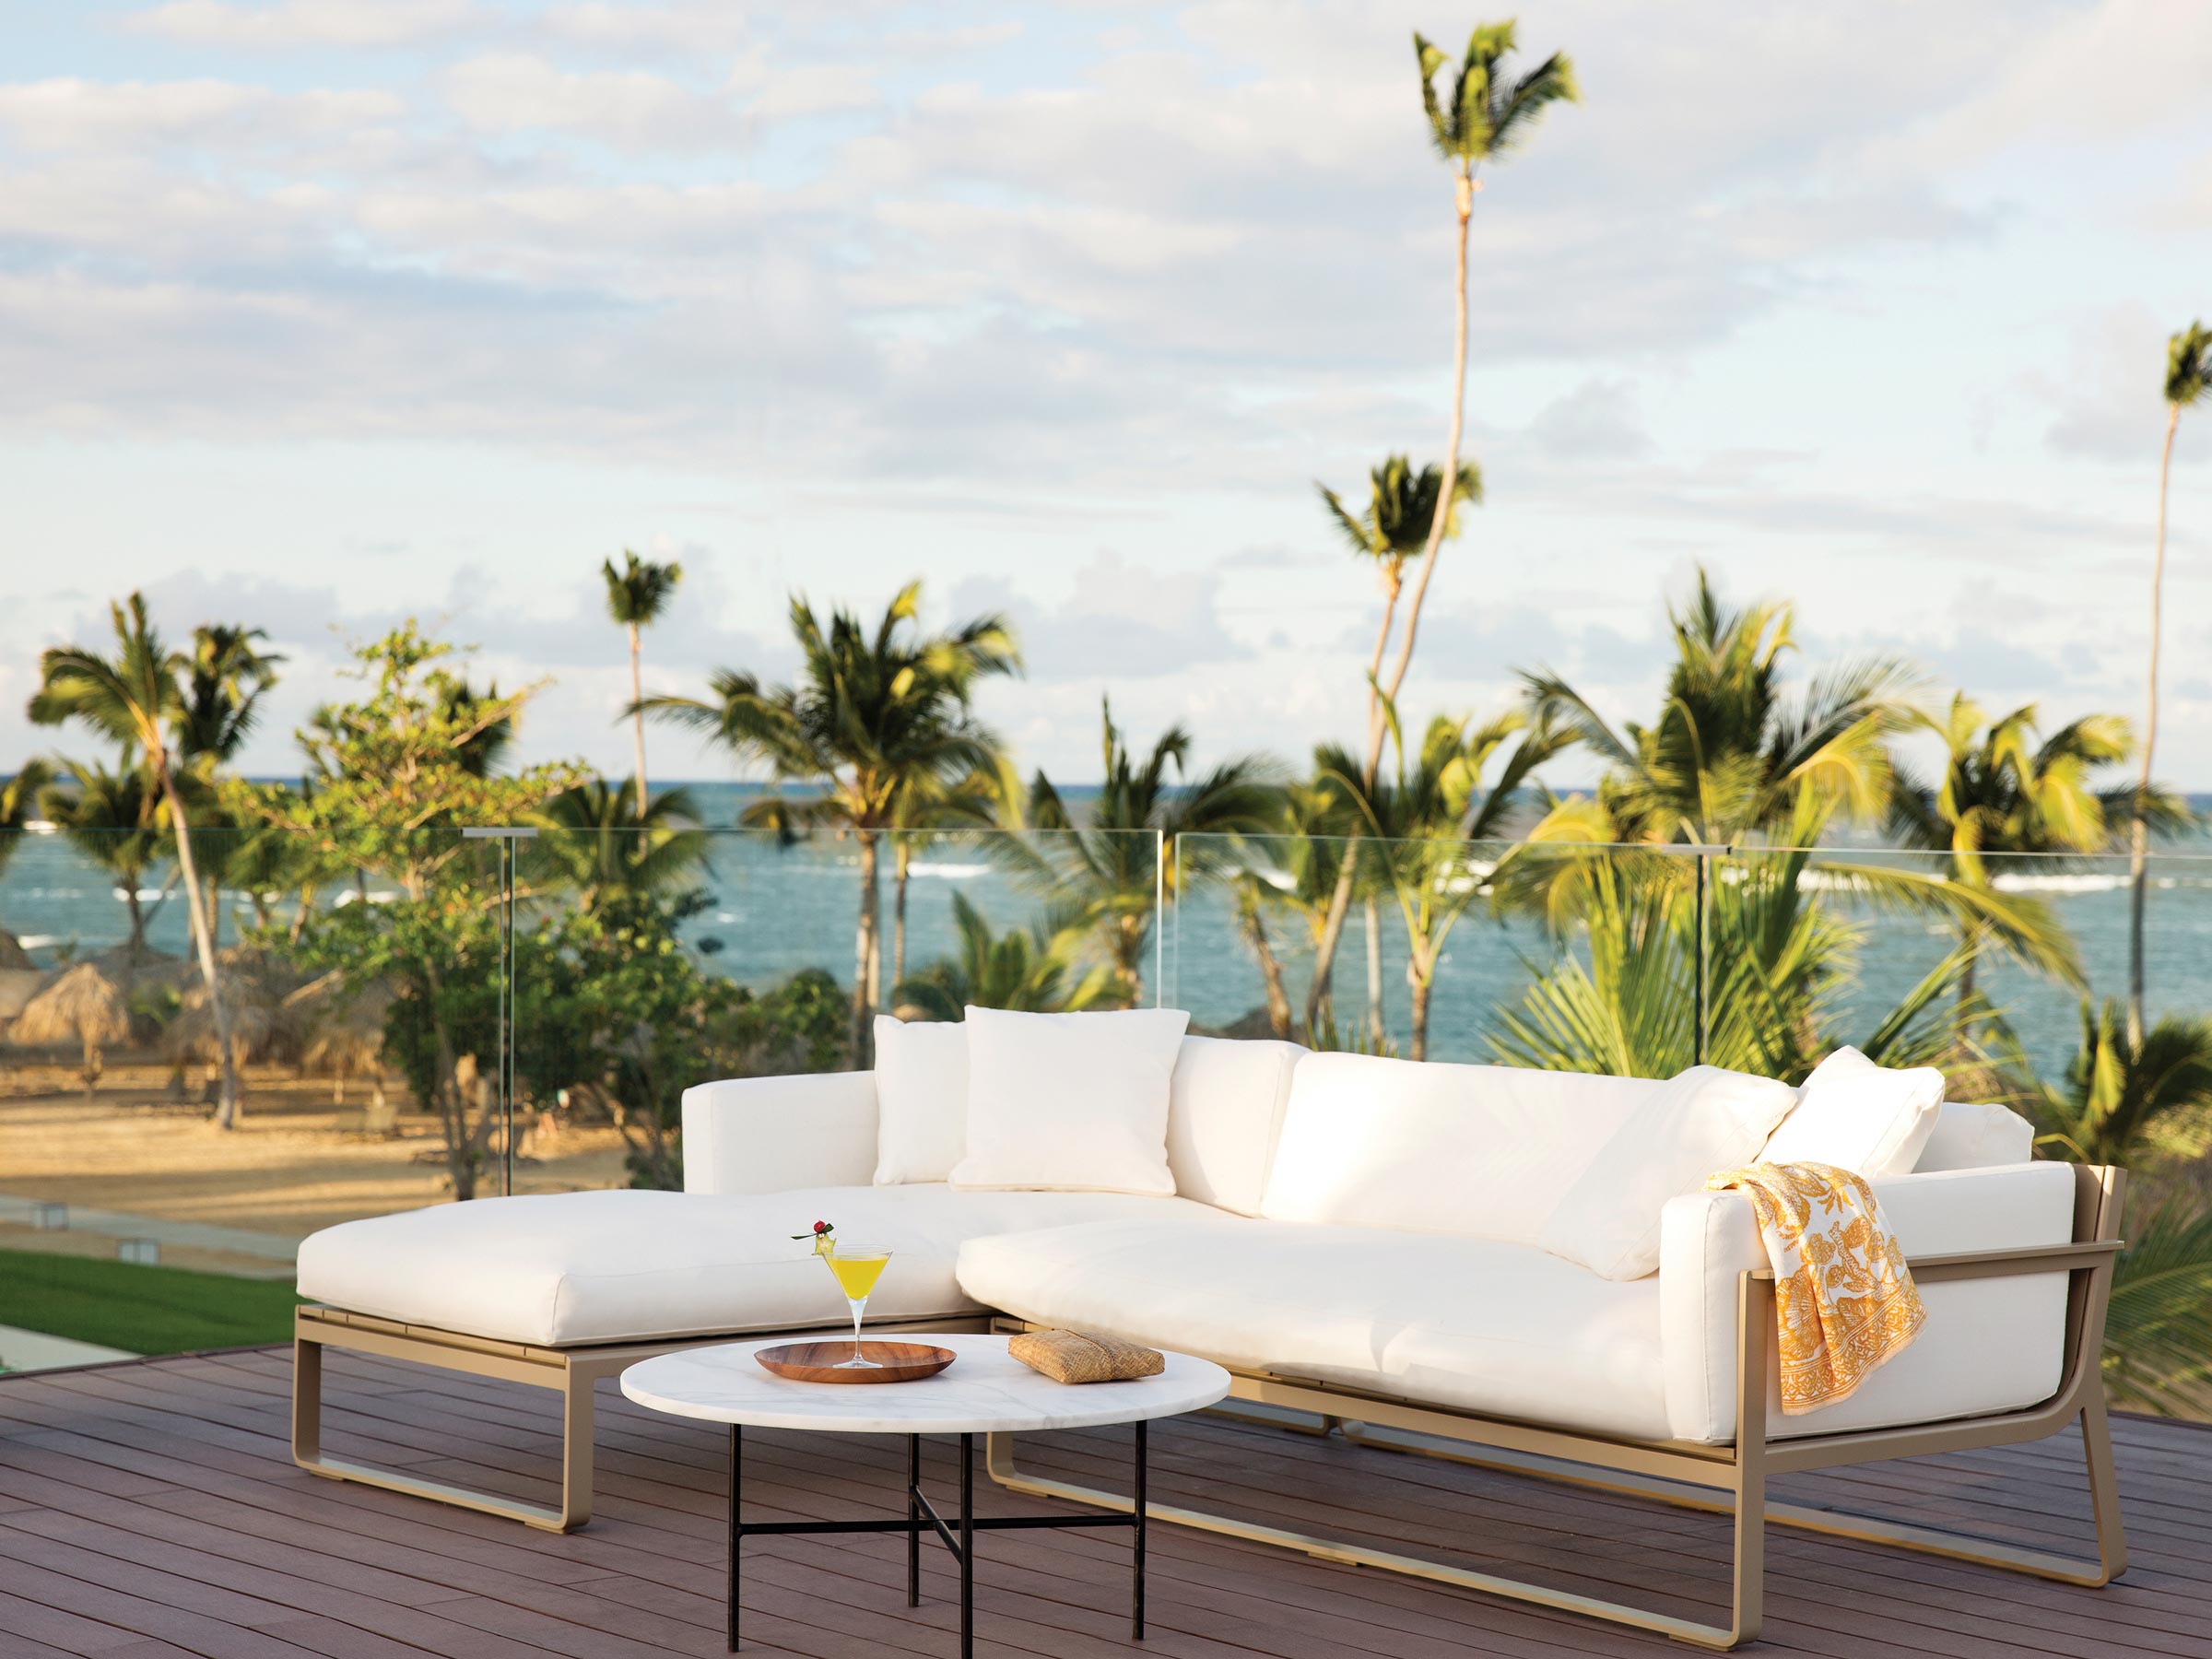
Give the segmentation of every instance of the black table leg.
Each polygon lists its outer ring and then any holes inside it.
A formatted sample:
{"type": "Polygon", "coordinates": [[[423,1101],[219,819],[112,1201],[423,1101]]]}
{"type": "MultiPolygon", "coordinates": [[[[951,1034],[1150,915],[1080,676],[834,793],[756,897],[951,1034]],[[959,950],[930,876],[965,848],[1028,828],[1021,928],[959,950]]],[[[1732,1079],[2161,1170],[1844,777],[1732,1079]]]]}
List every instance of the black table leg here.
{"type": "Polygon", "coordinates": [[[727,1539],[727,1650],[735,1653],[739,1648],[739,1569],[742,1432],[739,1425],[732,1424],[729,1432],[729,1458],[727,1539]]]}
{"type": "Polygon", "coordinates": [[[1134,1491],[1132,1640],[1143,1641],[1145,1633],[1145,1578],[1147,1515],[1147,1447],[1146,1420],[1139,1418],[1135,1424],[1135,1466],[1134,1491]]]}
{"type": "Polygon", "coordinates": [[[919,1569],[922,1518],[922,1509],[919,1485],[921,1470],[920,1435],[909,1435],[908,1605],[912,1607],[919,1606],[920,1572],[919,1569]]]}
{"type": "Polygon", "coordinates": [[[973,1509],[972,1467],[973,1434],[962,1433],[959,1438],[960,1478],[960,1659],[973,1659],[973,1509]]]}

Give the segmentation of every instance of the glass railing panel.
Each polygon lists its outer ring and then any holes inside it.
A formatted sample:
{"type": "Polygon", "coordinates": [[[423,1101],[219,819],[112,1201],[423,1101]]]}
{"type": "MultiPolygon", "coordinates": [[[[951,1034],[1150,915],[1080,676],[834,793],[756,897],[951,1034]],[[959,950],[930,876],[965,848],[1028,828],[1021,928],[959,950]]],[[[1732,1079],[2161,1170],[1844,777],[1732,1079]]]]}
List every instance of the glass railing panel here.
{"type": "Polygon", "coordinates": [[[518,1142],[525,1166],[566,1147],[595,1147],[594,1160],[572,1159],[566,1176],[577,1184],[673,1184],[680,1180],[680,1097],[687,1087],[714,1078],[865,1067],[875,1015],[955,1020],[968,1003],[1045,1011],[1152,1005],[1161,987],[1159,837],[1150,831],[943,830],[876,832],[700,829],[679,824],[655,830],[542,827],[518,848],[515,929],[518,1142]],[[855,994],[867,962],[868,993],[855,994]]]}
{"type": "Polygon", "coordinates": [[[1500,1059],[1499,1009],[1515,1007],[1536,971],[1571,947],[1572,933],[1547,919],[1559,882],[1574,880],[1592,854],[1511,842],[1294,836],[1185,837],[1170,853],[1179,868],[1171,928],[1171,1000],[1192,1010],[1194,1029],[1247,1036],[1283,1035],[1309,1044],[1442,1060],[1488,1062],[1500,1059]],[[1330,947],[1331,914],[1343,912],[1330,947]]]}
{"type": "Polygon", "coordinates": [[[478,1130],[488,1087],[496,1086],[499,1035],[469,1008],[480,975],[497,976],[496,935],[472,919],[497,908],[484,851],[451,830],[383,837],[360,853],[303,833],[207,826],[190,834],[237,1089],[226,1090],[223,1046],[193,934],[190,889],[169,832],[61,830],[11,833],[0,883],[0,1250],[7,1250],[0,1324],[140,1352],[282,1338],[298,1241],[322,1226],[493,1189],[499,1135],[478,1130]],[[436,1006],[422,994],[424,938],[452,942],[440,978],[452,994],[436,1006]],[[100,1337],[136,1318],[135,1346],[100,1337]],[[490,958],[470,941],[493,939],[490,958]]]}

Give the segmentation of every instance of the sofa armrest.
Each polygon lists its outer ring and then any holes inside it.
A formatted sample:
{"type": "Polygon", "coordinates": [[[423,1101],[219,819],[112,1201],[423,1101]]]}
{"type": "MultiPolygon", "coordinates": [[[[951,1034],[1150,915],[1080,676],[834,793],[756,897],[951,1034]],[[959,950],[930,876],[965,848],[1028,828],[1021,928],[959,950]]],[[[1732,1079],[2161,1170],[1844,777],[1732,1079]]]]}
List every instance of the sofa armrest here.
{"type": "MultiPolygon", "coordinates": [[[[1920,1338],[1846,1402],[1783,1420],[1771,1380],[1770,1433],[1828,1431],[1995,1409],[1975,1389],[2022,1406],[2055,1390],[2063,1367],[2064,1272],[1932,1284],[1922,1288],[1931,1317],[1920,1338]]],[[[1659,1294],[1665,1395],[1671,1432],[1679,1439],[1725,1444],[1735,1437],[1737,1287],[1741,1273],[1770,1265],[1748,1200],[1740,1191],[1677,1194],[1663,1210],[1659,1294]]],[[[1908,1259],[2067,1243],[2073,1241],[2076,1177],[2072,1165],[2025,1163],[2002,1167],[1909,1174],[1871,1182],[1883,1214],[1908,1259]]]]}
{"type": "Polygon", "coordinates": [[[877,1161],[877,1099],[872,1071],[720,1080],[691,1087],[682,1097],[685,1191],[695,1194],[733,1194],[871,1183],[877,1161]]]}

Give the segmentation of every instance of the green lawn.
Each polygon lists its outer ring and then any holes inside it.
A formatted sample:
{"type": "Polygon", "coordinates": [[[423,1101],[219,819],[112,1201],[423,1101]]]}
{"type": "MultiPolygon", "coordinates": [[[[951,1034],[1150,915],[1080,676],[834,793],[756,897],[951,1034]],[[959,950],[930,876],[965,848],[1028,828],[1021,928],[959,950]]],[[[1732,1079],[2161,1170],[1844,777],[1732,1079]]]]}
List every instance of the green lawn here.
{"type": "Polygon", "coordinates": [[[104,1260],[0,1249],[0,1324],[139,1353],[157,1354],[289,1341],[297,1298],[289,1284],[104,1260]]]}

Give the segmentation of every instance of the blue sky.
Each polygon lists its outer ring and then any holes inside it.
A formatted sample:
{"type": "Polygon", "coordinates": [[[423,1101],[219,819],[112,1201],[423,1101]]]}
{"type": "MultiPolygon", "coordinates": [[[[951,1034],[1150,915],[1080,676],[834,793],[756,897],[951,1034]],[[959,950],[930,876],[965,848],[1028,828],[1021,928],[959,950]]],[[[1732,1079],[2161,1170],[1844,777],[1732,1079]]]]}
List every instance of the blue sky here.
{"type": "MultiPolygon", "coordinates": [[[[19,716],[38,648],[96,632],[108,597],[142,586],[170,628],[218,618],[265,625],[293,661],[250,766],[290,770],[289,727],[333,691],[343,642],[411,613],[470,643],[504,686],[548,677],[525,747],[623,767],[621,640],[601,613],[596,564],[626,545],[687,564],[679,607],[648,640],[653,684],[691,690],[721,663],[780,671],[784,595],[874,607],[918,574],[935,618],[999,606],[1021,626],[1031,672],[986,704],[1029,762],[1077,781],[1095,775],[1099,693],[1140,736],[1183,719],[1206,758],[1353,734],[1377,594],[1331,538],[1312,481],[1353,490],[1384,453],[1436,453],[1448,413],[1450,179],[1426,149],[1408,29],[1456,44],[1479,14],[1423,4],[790,7],[413,0],[55,6],[0,1],[0,470],[12,531],[0,573],[0,768],[51,741],[19,716]]],[[[1792,597],[1808,659],[1902,650],[1994,706],[2139,713],[2164,335],[2212,303],[2212,7],[2007,0],[1757,9],[1695,0],[1667,7],[1547,4],[1519,14],[1530,51],[1571,50],[1585,90],[1489,178],[1474,222],[1470,441],[1489,493],[1441,569],[1407,698],[1415,712],[1496,707],[1523,666],[1560,668],[1616,717],[1649,710],[1663,663],[1662,605],[1705,562],[1733,597],[1792,597]]],[[[2174,477],[2163,776],[2212,788],[2212,408],[2185,425],[2174,477]]],[[[720,770],[664,734],[662,776],[720,770]]]]}

